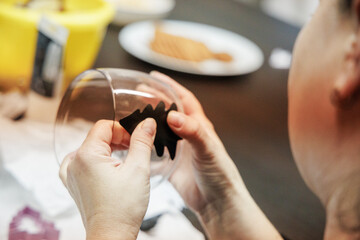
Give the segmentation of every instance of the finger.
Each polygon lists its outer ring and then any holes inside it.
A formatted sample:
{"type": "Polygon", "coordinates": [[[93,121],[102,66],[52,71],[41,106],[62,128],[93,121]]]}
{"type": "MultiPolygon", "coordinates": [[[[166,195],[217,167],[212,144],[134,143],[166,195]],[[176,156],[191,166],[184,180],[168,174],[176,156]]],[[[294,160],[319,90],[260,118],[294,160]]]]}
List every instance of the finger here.
{"type": "Polygon", "coordinates": [[[110,156],[112,150],[111,146],[121,145],[125,146],[129,145],[130,140],[130,136],[122,126],[117,122],[109,120],[101,120],[95,123],[95,124],[89,132],[86,138],[81,147],[81,149],[88,149],[94,153],[98,154],[100,156],[110,156]]]}
{"type": "Polygon", "coordinates": [[[111,150],[112,152],[116,151],[120,151],[127,150],[129,149],[129,145],[119,144],[112,144],[111,146],[111,150]]]}
{"type": "Polygon", "coordinates": [[[161,91],[145,84],[141,84],[136,87],[136,89],[139,91],[144,92],[149,94],[149,96],[140,96],[142,95],[138,96],[143,99],[150,104],[154,106],[156,106],[159,102],[161,100],[166,103],[172,103],[172,100],[165,94],[161,91]]]}
{"type": "Polygon", "coordinates": [[[122,127],[118,121],[115,121],[113,126],[113,130],[112,135],[111,144],[116,145],[118,145],[129,146],[130,142],[130,134],[122,127]]]}
{"type": "Polygon", "coordinates": [[[61,164],[59,172],[59,176],[65,187],[67,188],[67,172],[69,163],[73,160],[76,154],[76,152],[71,152],[73,153],[68,154],[64,159],[61,164]]]}
{"type": "Polygon", "coordinates": [[[153,77],[164,82],[172,87],[176,92],[179,96],[180,97],[184,96],[185,95],[190,91],[186,89],[186,88],[177,82],[173,79],[166,75],[157,71],[151,71],[150,74],[153,77]]]}
{"type": "Polygon", "coordinates": [[[135,129],[131,136],[129,152],[125,164],[144,167],[149,170],[150,165],[150,161],[151,151],[153,146],[156,130],[156,124],[155,120],[151,118],[147,118],[147,119],[140,123],[135,129]]]}
{"type": "Polygon", "coordinates": [[[198,113],[204,114],[202,107],[200,103],[193,93],[168,76],[159,72],[155,71],[153,71],[149,74],[155,78],[164,82],[171,86],[179,97],[184,107],[184,110],[185,114],[189,114],[198,113]]]}
{"type": "Polygon", "coordinates": [[[212,140],[215,136],[210,136],[203,125],[202,125],[196,120],[182,113],[174,111],[171,111],[168,115],[167,121],[171,129],[179,136],[189,141],[189,142],[193,147],[197,156],[200,158],[205,159],[212,158],[214,151],[216,151],[214,144],[212,140]]]}
{"type": "Polygon", "coordinates": [[[214,129],[212,124],[206,116],[202,107],[200,103],[193,93],[168,76],[159,72],[155,71],[151,71],[150,75],[166,83],[171,86],[179,97],[184,108],[184,113],[188,115],[190,115],[195,118],[207,125],[207,127],[214,129]]]}

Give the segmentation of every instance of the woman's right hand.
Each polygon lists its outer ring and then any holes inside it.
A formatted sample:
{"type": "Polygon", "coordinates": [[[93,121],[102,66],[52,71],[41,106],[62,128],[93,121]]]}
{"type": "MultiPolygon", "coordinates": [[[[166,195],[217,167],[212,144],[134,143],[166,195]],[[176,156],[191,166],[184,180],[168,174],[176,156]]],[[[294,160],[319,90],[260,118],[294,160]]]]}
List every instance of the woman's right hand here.
{"type": "Polygon", "coordinates": [[[170,178],[171,182],[183,198],[186,203],[198,216],[210,238],[215,239],[282,239],[278,233],[258,207],[248,192],[236,167],[215,131],[213,126],[206,116],[201,105],[194,95],[188,90],[167,76],[158,72],[151,72],[152,76],[170,85],[175,91],[179,97],[184,109],[184,113],[173,111],[170,112],[167,120],[170,127],[175,133],[186,140],[184,146],[183,157],[180,161],[179,165],[170,178]]]}

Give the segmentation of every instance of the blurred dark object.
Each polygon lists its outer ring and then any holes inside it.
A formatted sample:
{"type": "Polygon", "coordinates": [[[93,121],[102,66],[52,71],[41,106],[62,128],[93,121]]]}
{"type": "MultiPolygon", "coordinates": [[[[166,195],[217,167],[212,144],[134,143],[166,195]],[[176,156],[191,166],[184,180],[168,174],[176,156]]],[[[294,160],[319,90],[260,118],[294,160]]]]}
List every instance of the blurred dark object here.
{"type": "Polygon", "coordinates": [[[163,214],[158,214],[160,215],[157,215],[148,219],[144,220],[141,225],[140,230],[144,231],[148,231],[152,229],[156,225],[158,220],[162,215],[163,214]]]}

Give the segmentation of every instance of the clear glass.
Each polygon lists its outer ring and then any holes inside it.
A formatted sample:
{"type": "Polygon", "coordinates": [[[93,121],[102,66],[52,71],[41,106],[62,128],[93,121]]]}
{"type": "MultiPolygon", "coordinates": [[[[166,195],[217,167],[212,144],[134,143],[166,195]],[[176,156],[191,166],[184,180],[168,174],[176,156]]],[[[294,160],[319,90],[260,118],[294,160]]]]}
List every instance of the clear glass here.
{"type": "MultiPolygon", "coordinates": [[[[57,160],[61,164],[66,155],[78,149],[84,140],[88,132],[97,121],[103,119],[117,121],[131,114],[139,108],[141,112],[150,103],[154,109],[161,100],[165,103],[165,109],[167,110],[173,102],[177,105],[178,111],[182,112],[183,108],[177,96],[170,86],[152,77],[148,74],[131,70],[106,68],[85,71],[75,78],[66,91],[59,107],[55,123],[54,136],[54,144],[57,160]]],[[[168,178],[176,166],[181,154],[183,142],[178,140],[175,159],[171,159],[168,151],[165,146],[165,151],[163,157],[158,157],[154,147],[151,156],[151,187],[157,186],[163,180],[168,178]]],[[[113,157],[124,161],[127,155],[127,150],[117,150],[112,153],[113,157]]]]}

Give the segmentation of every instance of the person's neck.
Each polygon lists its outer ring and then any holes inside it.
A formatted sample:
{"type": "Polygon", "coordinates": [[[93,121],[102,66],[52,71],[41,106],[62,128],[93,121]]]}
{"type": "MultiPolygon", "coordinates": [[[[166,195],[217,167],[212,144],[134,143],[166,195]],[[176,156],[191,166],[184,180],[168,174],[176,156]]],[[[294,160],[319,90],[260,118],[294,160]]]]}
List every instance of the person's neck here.
{"type": "Polygon", "coordinates": [[[355,172],[357,173],[351,175],[346,181],[342,182],[336,190],[330,197],[328,202],[326,206],[326,226],[324,240],[356,240],[360,239],[360,172],[355,172]]]}

